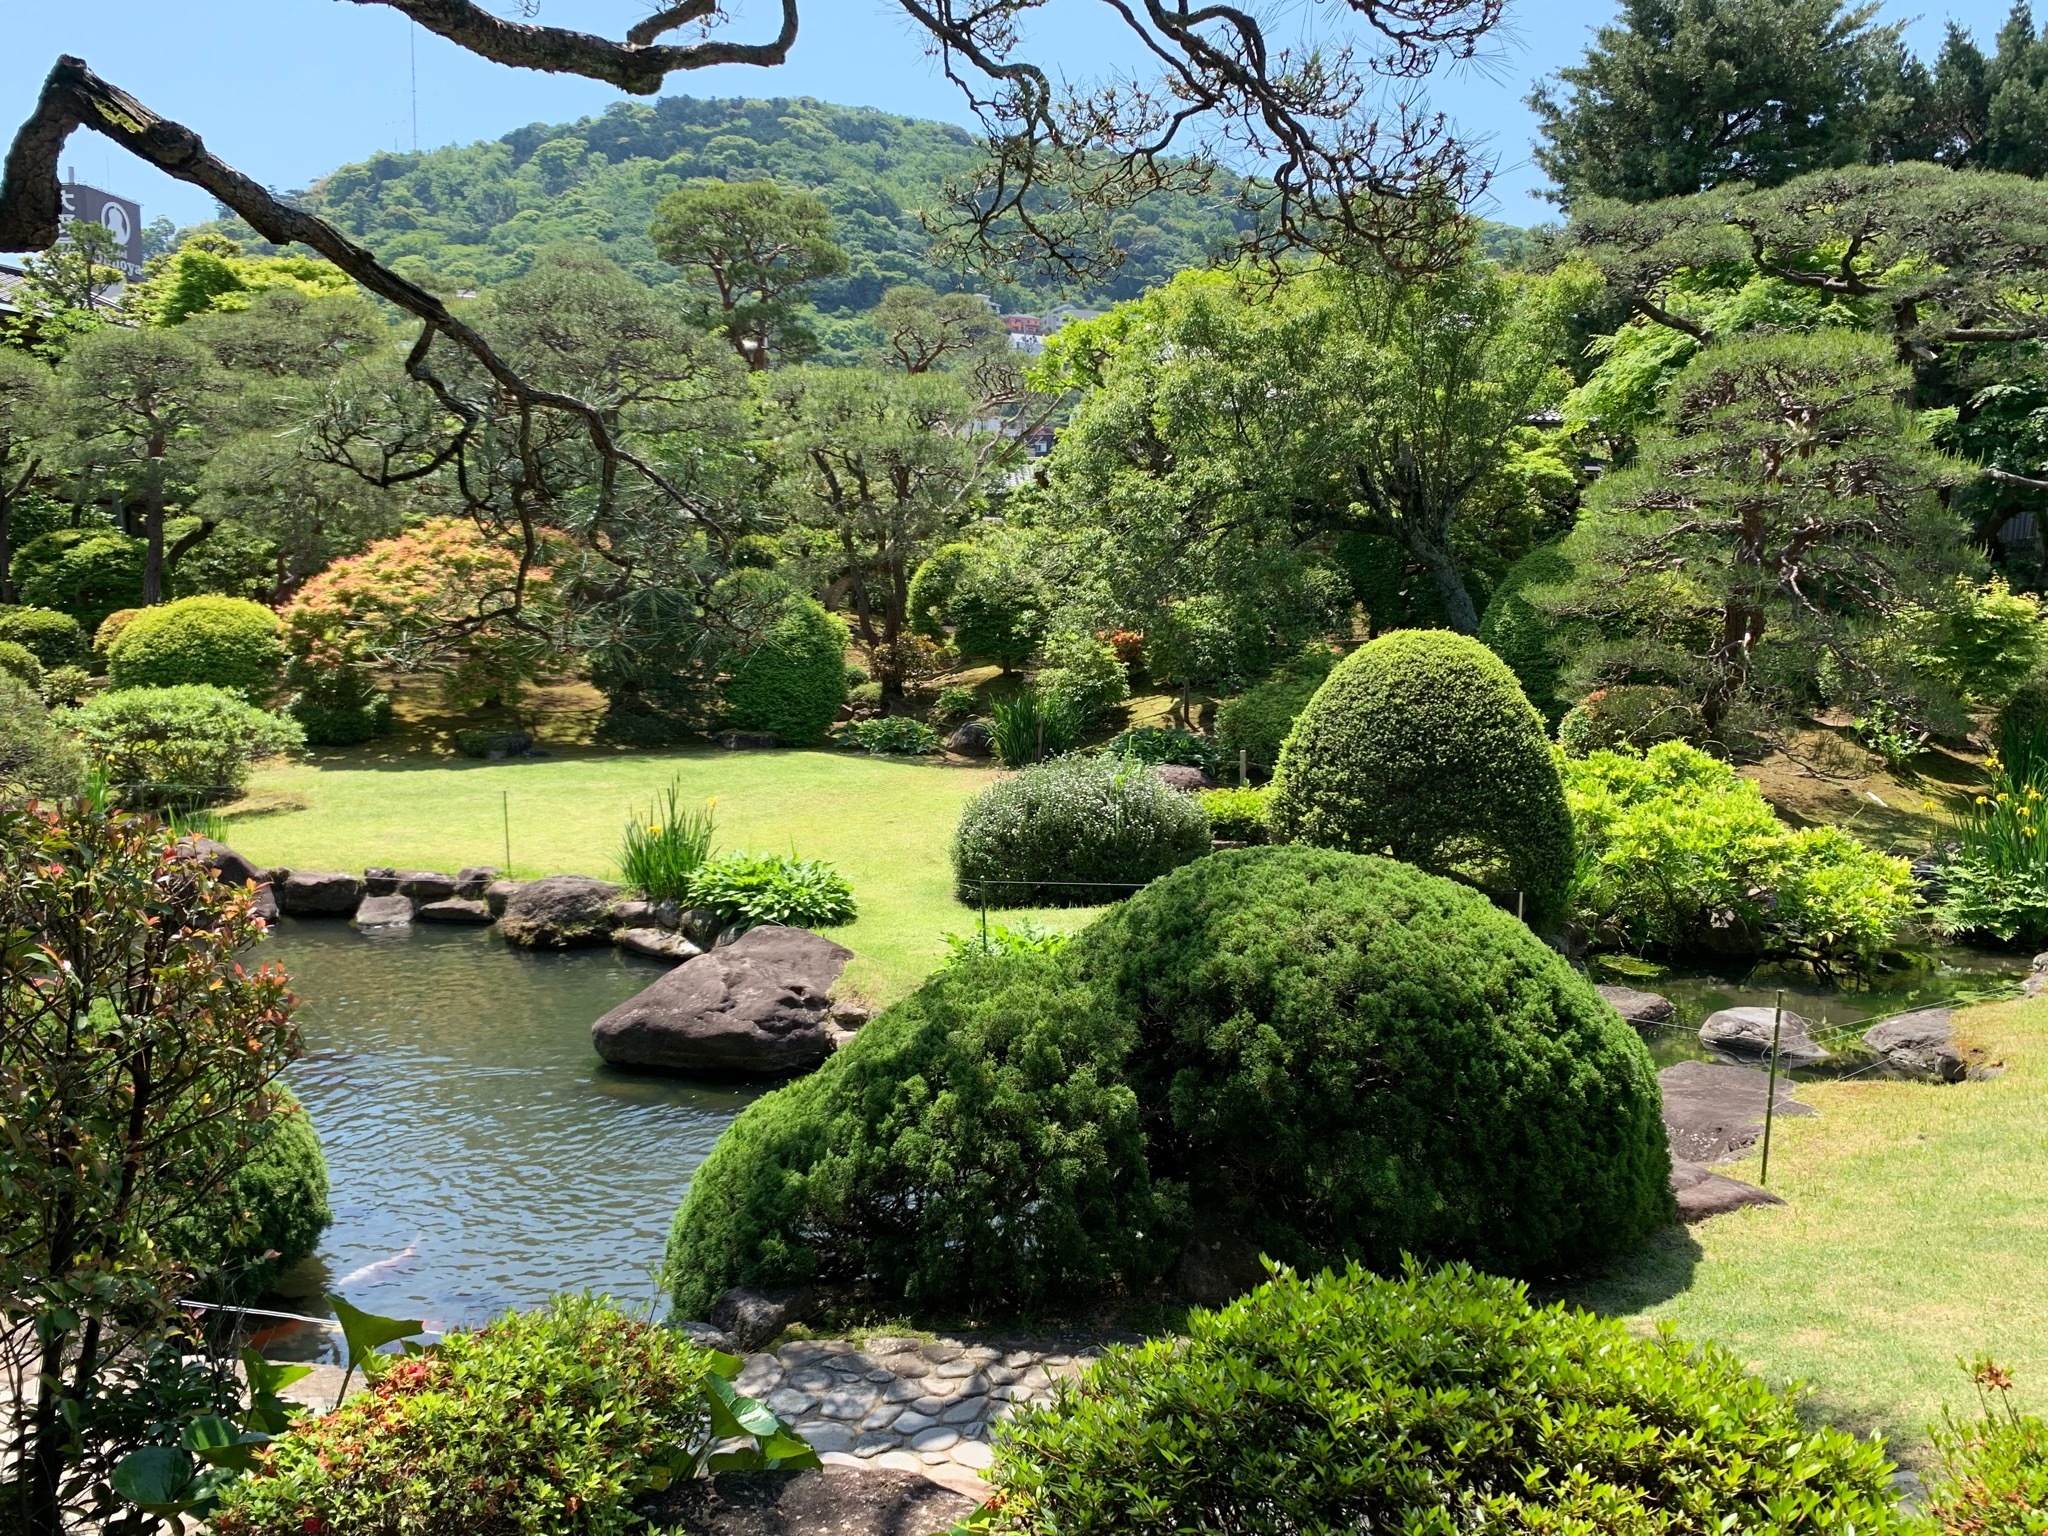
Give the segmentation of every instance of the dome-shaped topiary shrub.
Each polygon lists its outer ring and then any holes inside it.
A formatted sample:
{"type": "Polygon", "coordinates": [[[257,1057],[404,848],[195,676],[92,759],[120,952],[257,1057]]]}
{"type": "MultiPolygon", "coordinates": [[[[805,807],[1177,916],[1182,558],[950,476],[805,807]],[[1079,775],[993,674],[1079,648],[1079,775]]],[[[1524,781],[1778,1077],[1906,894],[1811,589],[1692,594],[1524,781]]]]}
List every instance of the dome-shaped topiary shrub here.
{"type": "Polygon", "coordinates": [[[304,732],[292,719],[261,710],[225,690],[198,684],[175,687],[122,689],[100,694],[63,716],[89,754],[103,768],[111,786],[126,803],[154,808],[192,806],[217,801],[245,786],[252,763],[264,757],[294,752],[304,747],[304,732]]]}
{"type": "Polygon", "coordinates": [[[1140,885],[1209,852],[1209,821],[1195,798],[1172,791],[1146,764],[1114,757],[1072,757],[1028,767],[992,785],[969,803],[958,823],[952,853],[957,893],[965,903],[986,899],[996,905],[1097,905],[1126,894],[1115,885],[1140,885]]]}
{"type": "Polygon", "coordinates": [[[145,543],[111,528],[56,529],[30,540],[14,553],[9,572],[23,604],[65,612],[88,631],[95,630],[110,612],[141,602],[145,543]]]}
{"type": "Polygon", "coordinates": [[[1198,1225],[1245,1250],[1299,1263],[1348,1255],[1385,1270],[1409,1253],[1530,1275],[1575,1270],[1629,1248],[1670,1217],[1669,1164],[1657,1076],[1642,1041],[1564,960],[1515,919],[1466,887],[1388,860],[1294,846],[1220,852],[1161,879],[1075,936],[1061,956],[1144,1041],[1128,1070],[1146,1117],[1152,1179],[1186,1184],[1198,1225]]]}
{"type": "Polygon", "coordinates": [[[1015,1416],[999,1434],[988,1525],[994,1536],[1052,1531],[1651,1533],[1742,1532],[1749,1536],[1893,1536],[1910,1528],[1894,1502],[1882,1443],[1803,1423],[1794,1394],[1775,1392],[1725,1349],[1664,1334],[1639,1338],[1622,1323],[1560,1306],[1534,1308],[1520,1285],[1458,1267],[1382,1280],[1356,1268],[1307,1280],[1286,1272],[1223,1310],[1190,1314],[1185,1336],[1112,1349],[1056,1407],[1015,1416]]]}
{"type": "Polygon", "coordinates": [[[807,595],[795,591],[769,572],[743,571],[733,580],[747,588],[741,601],[764,610],[764,623],[734,660],[722,687],[725,725],[743,732],[771,732],[786,746],[806,746],[819,740],[836,718],[847,697],[845,658],[847,638],[845,623],[807,595]]]}
{"type": "Polygon", "coordinates": [[[214,686],[259,702],[275,690],[286,657],[282,623],[273,611],[249,599],[200,595],[145,608],[118,632],[106,651],[112,685],[116,688],[171,687],[189,684],[214,686]]]}
{"type": "Polygon", "coordinates": [[[1561,921],[1574,862],[1572,825],[1543,723],[1505,664],[1476,640],[1447,631],[1419,630],[1386,634],[1352,654],[1334,670],[1294,724],[1276,774],[1272,811],[1274,833],[1282,839],[1365,853],[1382,853],[1433,872],[1456,875],[1504,898],[1521,891],[1528,921],[1541,931],[1561,921]]]}
{"type": "Polygon", "coordinates": [[[0,641],[20,644],[35,654],[44,669],[86,665],[91,658],[85,633],[77,621],[68,614],[49,609],[24,606],[0,606],[0,641]]]}
{"type": "Polygon", "coordinates": [[[242,1161],[205,1202],[176,1219],[161,1236],[171,1254],[194,1267],[197,1288],[208,1301],[249,1304],[271,1291],[285,1272],[313,1253],[331,1220],[328,1169],[310,1117],[289,1090],[280,1090],[280,1100],[270,1115],[255,1126],[242,1161]]]}
{"type": "Polygon", "coordinates": [[[757,1100],[740,1115],[693,1177],[668,1242],[665,1271],[679,1317],[706,1316],[712,1300],[732,1285],[825,1281],[898,1304],[1014,1312],[1153,1278],[1174,1258],[1176,1221],[1147,1176],[1138,1105],[1120,1075],[1135,1037],[1044,954],[1010,953],[956,963],[882,1014],[814,1074],[757,1100]]]}

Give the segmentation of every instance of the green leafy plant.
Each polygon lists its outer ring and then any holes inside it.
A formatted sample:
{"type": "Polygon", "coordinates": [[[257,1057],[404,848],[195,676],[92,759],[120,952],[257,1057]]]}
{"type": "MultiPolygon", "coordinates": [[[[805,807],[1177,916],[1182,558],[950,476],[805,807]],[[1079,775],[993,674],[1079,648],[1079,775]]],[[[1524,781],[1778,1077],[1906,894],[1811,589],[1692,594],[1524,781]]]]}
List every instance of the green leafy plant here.
{"type": "Polygon", "coordinates": [[[49,710],[28,685],[11,676],[0,675],[0,798],[18,795],[47,798],[75,793],[81,785],[83,766],[75,743],[52,720],[49,710]]]}
{"type": "Polygon", "coordinates": [[[1278,763],[1281,749],[1295,722],[1339,658],[1326,647],[1313,647],[1281,667],[1271,678],[1220,704],[1216,718],[1216,737],[1224,774],[1234,776],[1240,752],[1252,767],[1268,774],[1278,763]]]}
{"type": "Polygon", "coordinates": [[[737,605],[749,611],[756,628],[733,658],[722,689],[726,725],[741,731],[773,733],[786,746],[807,746],[823,736],[848,698],[845,664],[847,637],[846,624],[807,595],[795,591],[771,572],[741,571],[731,579],[737,605]]]}
{"type": "Polygon", "coordinates": [[[1675,689],[1650,685],[1618,685],[1594,691],[1562,715],[1557,728],[1557,743],[1567,756],[1582,757],[1598,750],[1642,752],[1665,740],[1697,741],[1703,733],[1698,711],[1675,689]]]}
{"type": "Polygon", "coordinates": [[[117,689],[198,684],[217,687],[260,703],[275,689],[286,660],[282,621],[263,605],[238,597],[196,596],[145,608],[118,634],[106,652],[112,685],[117,689]]]}
{"type": "Polygon", "coordinates": [[[1926,1515],[1938,1536],[2041,1536],[2048,1528],[2048,1420],[2021,1413],[2011,1399],[2013,1380],[2008,1372],[1986,1356],[1967,1363],[1979,1396],[1981,1412],[1976,1420],[1964,1421],[1945,1409],[1943,1424],[1932,1433],[1943,1471],[1934,1481],[1926,1515]]]}
{"type": "Polygon", "coordinates": [[[0,605],[0,640],[21,644],[32,651],[45,669],[87,664],[91,654],[85,633],[78,621],[69,614],[46,608],[0,605]]]}
{"type": "Polygon", "coordinates": [[[2048,939],[2048,826],[2048,758],[2030,758],[2025,769],[2016,771],[2001,757],[1993,756],[1991,783],[1954,819],[1954,837],[1942,868],[1943,898],[1936,910],[1936,924],[1951,936],[1986,935],[2007,943],[2048,939]]]}
{"type": "Polygon", "coordinates": [[[672,780],[645,815],[628,819],[617,863],[624,881],[649,901],[689,900],[693,881],[711,854],[715,833],[715,799],[708,799],[701,808],[685,808],[679,780],[672,780]]]}
{"type": "Polygon", "coordinates": [[[190,1266],[194,1275],[186,1293],[213,1302],[252,1304],[272,1290],[285,1273],[313,1253],[331,1220],[328,1168],[310,1115],[288,1089],[278,1088],[275,1108],[250,1131],[241,1162],[198,1207],[162,1224],[157,1239],[172,1254],[190,1266]]]}
{"type": "Polygon", "coordinates": [[[1045,697],[1028,687],[1010,700],[994,702],[990,707],[991,745],[996,757],[1005,767],[1018,768],[1066,754],[1080,739],[1084,725],[1064,700],[1045,697]]]}
{"type": "Polygon", "coordinates": [[[1220,770],[1221,756],[1216,742],[1192,732],[1173,728],[1141,727],[1124,731],[1103,746],[1103,755],[1149,765],[1167,764],[1193,767],[1214,778],[1220,770]]]}
{"type": "Polygon", "coordinates": [[[1908,863],[1870,849],[1836,827],[1789,828],[1780,822],[1758,788],[1718,758],[1679,742],[1665,742],[1642,756],[1608,751],[1561,762],[1565,791],[1577,829],[1580,858],[1571,889],[1572,918],[1600,945],[1671,954],[1710,952],[1796,959],[1824,968],[1870,966],[1889,947],[1918,904],[1908,863]]]}
{"type": "Polygon", "coordinates": [[[939,968],[943,969],[987,956],[1018,953],[1049,955],[1057,954],[1071,938],[1071,933],[1041,926],[1028,919],[1021,919],[1013,924],[993,923],[967,934],[948,933],[943,936],[948,950],[939,968]]]}
{"type": "Polygon", "coordinates": [[[44,674],[43,666],[35,654],[26,646],[16,642],[0,640],[0,672],[40,692],[44,674]]]}
{"type": "Polygon", "coordinates": [[[1129,671],[1110,643],[1086,632],[1065,631],[1053,634],[1042,646],[1043,665],[1033,685],[1039,697],[1071,715],[1087,730],[1129,697],[1129,671]]]}
{"type": "Polygon", "coordinates": [[[513,1531],[538,1536],[611,1536],[635,1527],[634,1497],[708,1470],[789,1469],[819,1465],[816,1456],[774,1413],[732,1387],[741,1360],[695,1347],[679,1332],[627,1315],[602,1297],[561,1297],[536,1312],[509,1314],[474,1332],[457,1332],[385,1365],[366,1392],[321,1418],[297,1420],[256,1455],[259,1474],[227,1487],[212,1522],[217,1536],[380,1536],[393,1531],[513,1531]]]}
{"type": "Polygon", "coordinates": [[[1882,700],[1873,700],[1854,724],[1855,733],[1862,744],[1891,767],[1898,767],[1926,749],[1929,734],[1882,700]]]}
{"type": "Polygon", "coordinates": [[[1070,757],[1028,767],[982,791],[963,811],[951,849],[956,891],[963,903],[1005,906],[1098,905],[1210,851],[1210,828],[1200,804],[1168,788],[1148,767],[1125,759],[1070,757]]]}
{"type": "Polygon", "coordinates": [[[1270,794],[1266,789],[1233,787],[1198,791],[1196,798],[1209,820],[1212,837],[1222,840],[1246,843],[1260,843],[1267,840],[1270,794]]]}
{"type": "Polygon", "coordinates": [[[856,747],[876,756],[920,756],[940,751],[942,743],[938,733],[925,723],[906,716],[886,716],[855,722],[841,729],[839,738],[843,744],[856,747]]]}
{"type": "Polygon", "coordinates": [[[1741,1531],[1756,1536],[1893,1536],[1910,1528],[1894,1503],[1882,1444],[1802,1422],[1795,1395],[1775,1392],[1726,1350],[1663,1332],[1640,1338],[1619,1322],[1560,1306],[1536,1308],[1521,1285],[1458,1265],[1431,1272],[1411,1264],[1389,1279],[1353,1267],[1307,1279],[1285,1269],[1226,1309],[1190,1313],[1184,1337],[1111,1348],[1052,1410],[1027,1410],[998,1429],[989,1533],[1129,1531],[1135,1510],[1158,1531],[1741,1531]]]}
{"type": "Polygon", "coordinates": [[[942,722],[953,723],[965,720],[973,714],[977,706],[977,698],[973,689],[956,685],[948,685],[939,690],[933,708],[934,717],[942,722]]]}
{"type": "Polygon", "coordinates": [[[852,887],[833,867],[822,861],[805,861],[792,856],[736,853],[706,860],[689,879],[689,902],[715,910],[727,925],[777,924],[809,928],[840,926],[853,921],[858,912],[852,887]]]}
{"type": "Polygon", "coordinates": [[[223,798],[244,786],[254,760],[302,749],[305,736],[295,720],[261,710],[222,688],[190,684],[173,687],[123,689],[100,695],[64,716],[89,754],[103,767],[110,783],[129,802],[149,807],[192,806],[223,798]]]}
{"type": "Polygon", "coordinates": [[[115,1466],[110,1480],[112,1491],[122,1500],[176,1532],[186,1519],[203,1520],[214,1514],[227,1487],[257,1466],[257,1454],[305,1410],[279,1396],[282,1390],[311,1374],[312,1366],[270,1363],[253,1349],[243,1349],[240,1362],[248,1403],[237,1412],[211,1412],[187,1416],[178,1427],[176,1443],[139,1446],[115,1466]]]}

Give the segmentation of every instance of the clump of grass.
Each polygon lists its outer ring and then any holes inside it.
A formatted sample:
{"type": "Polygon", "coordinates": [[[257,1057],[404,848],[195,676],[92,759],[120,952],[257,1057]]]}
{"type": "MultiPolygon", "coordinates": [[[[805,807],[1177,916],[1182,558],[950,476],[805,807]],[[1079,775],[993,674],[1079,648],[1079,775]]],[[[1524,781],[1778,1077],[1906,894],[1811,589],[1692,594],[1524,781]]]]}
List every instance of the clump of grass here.
{"type": "Polygon", "coordinates": [[[2017,769],[1993,756],[1989,792],[1978,794],[1954,824],[1954,838],[1943,874],[1946,895],[1936,914],[1940,927],[1951,935],[1987,934],[2002,941],[2032,943],[2048,938],[2048,759],[2035,758],[2017,769]]]}
{"type": "Polygon", "coordinates": [[[702,808],[684,809],[680,781],[672,780],[643,818],[628,819],[617,864],[625,882],[649,901],[689,901],[693,879],[712,851],[715,828],[715,798],[706,800],[702,808]]]}

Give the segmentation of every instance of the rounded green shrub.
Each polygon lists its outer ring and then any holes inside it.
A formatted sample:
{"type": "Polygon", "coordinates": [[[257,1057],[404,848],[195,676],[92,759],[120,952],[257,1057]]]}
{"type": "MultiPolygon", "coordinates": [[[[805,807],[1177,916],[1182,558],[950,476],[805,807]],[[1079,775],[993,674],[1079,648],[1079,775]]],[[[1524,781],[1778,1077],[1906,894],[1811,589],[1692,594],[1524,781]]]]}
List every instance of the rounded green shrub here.
{"type": "Polygon", "coordinates": [[[274,1289],[280,1277],[315,1251],[322,1234],[331,1223],[328,1170],[311,1118],[288,1090],[281,1090],[278,1105],[252,1130],[243,1159],[216,1191],[197,1209],[184,1213],[160,1235],[170,1253],[193,1267],[202,1300],[249,1305],[274,1289]]]}
{"type": "Polygon", "coordinates": [[[1313,845],[1390,856],[1433,872],[1458,876],[1504,898],[1521,891],[1528,921],[1540,931],[1562,921],[1574,862],[1572,825],[1543,723],[1504,663],[1476,640],[1447,631],[1421,630],[1387,634],[1352,653],[1332,672],[1296,722],[1276,773],[1271,817],[1276,837],[1313,845]]]}
{"type": "Polygon", "coordinates": [[[0,673],[0,799],[21,796],[49,800],[77,793],[82,784],[83,767],[78,750],[69,737],[52,720],[46,706],[29,685],[14,676],[0,673]]]}
{"type": "Polygon", "coordinates": [[[1209,820],[1212,836],[1217,839],[1247,843],[1264,843],[1267,839],[1267,824],[1270,794],[1265,788],[1220,787],[1197,792],[1197,798],[1209,820]]]}
{"type": "Polygon", "coordinates": [[[288,707],[289,714],[301,727],[309,745],[355,745],[389,733],[392,715],[391,695],[377,688],[373,677],[365,667],[349,665],[322,668],[308,662],[293,662],[287,672],[287,685],[294,688],[288,707]]]}
{"type": "Polygon", "coordinates": [[[198,595],[143,609],[118,633],[106,651],[112,685],[117,689],[201,684],[221,688],[257,702],[273,692],[286,659],[282,623],[272,611],[248,598],[198,595]]]}
{"type": "Polygon", "coordinates": [[[1547,545],[1533,551],[1511,567],[1489,600],[1479,623],[1478,638],[1512,670],[1530,702],[1553,728],[1566,709],[1560,693],[1560,673],[1568,657],[1571,640],[1557,619],[1530,597],[1544,589],[1564,586],[1573,578],[1574,566],[1558,545],[1547,545]]]}
{"type": "Polygon", "coordinates": [[[1043,644],[1043,666],[1033,682],[1038,695],[1090,727],[1129,697],[1128,671],[1112,646],[1089,633],[1069,631],[1053,635],[1043,644]]]}
{"type": "Polygon", "coordinates": [[[185,685],[176,687],[123,689],[99,695],[65,716],[89,754],[103,766],[110,784],[128,803],[152,807],[194,805],[221,798],[243,787],[254,760],[303,748],[305,735],[295,721],[257,708],[233,693],[205,685],[185,685]]]}
{"type": "Polygon", "coordinates": [[[46,532],[18,548],[9,567],[16,591],[24,604],[61,611],[75,619],[84,630],[95,630],[112,611],[140,605],[145,551],[144,542],[110,528],[62,529],[46,532]]]}
{"type": "Polygon", "coordinates": [[[28,647],[13,641],[0,640],[0,672],[28,685],[31,689],[40,689],[45,671],[38,658],[28,647]]]}
{"type": "Polygon", "coordinates": [[[766,573],[742,572],[766,600],[766,622],[732,666],[722,685],[725,723],[736,731],[771,732],[786,746],[804,746],[819,741],[836,718],[847,697],[845,661],[848,634],[843,621],[806,595],[786,589],[778,599],[764,584],[782,584],[766,573]]]}
{"type": "Polygon", "coordinates": [[[13,642],[29,649],[45,669],[85,665],[92,659],[86,636],[78,621],[68,614],[51,609],[22,606],[0,606],[0,642],[13,642]]]}
{"type": "Polygon", "coordinates": [[[1099,888],[1099,883],[1138,886],[1209,852],[1208,820],[1196,800],[1171,790],[1143,763],[1108,757],[1059,759],[1028,767],[990,786],[968,804],[958,825],[951,854],[959,899],[972,903],[985,899],[999,905],[1094,905],[1117,899],[1123,891],[1099,888]]]}
{"type": "Polygon", "coordinates": [[[1226,1309],[1190,1314],[1185,1337],[1112,1348],[1053,1409],[1025,1411],[999,1431],[988,1526],[993,1536],[1058,1531],[1084,1536],[1123,1531],[1621,1533],[1745,1532],[1745,1536],[1894,1536],[1910,1528],[1893,1497],[1883,1444],[1803,1422],[1795,1393],[1774,1391],[1725,1349],[1663,1332],[1641,1338],[1622,1323],[1561,1306],[1533,1307],[1521,1285],[1458,1266],[1382,1279],[1355,1267],[1306,1279],[1285,1271],[1226,1309]]]}
{"type": "Polygon", "coordinates": [[[129,607],[112,611],[93,628],[91,647],[95,655],[104,658],[123,630],[144,611],[141,607],[129,607]]]}
{"type": "Polygon", "coordinates": [[[1644,1043],[1568,964],[1525,926],[1464,886],[1385,859],[1296,846],[1219,852],[1158,881],[1078,934],[1062,956],[1145,1041],[1129,1072],[1147,1119],[1153,1180],[1185,1183],[1199,1224],[1288,1263],[1351,1257],[1385,1270],[1409,1253],[1527,1275],[1574,1271],[1629,1248],[1670,1217],[1669,1162],[1658,1083],[1644,1043]]]}
{"type": "Polygon", "coordinates": [[[664,1270],[678,1316],[701,1317],[730,1285],[822,1281],[921,1309],[1028,1311],[1117,1285],[1143,1286],[1172,1262],[1178,1223],[1171,1191],[1155,1191],[1147,1172],[1139,1108],[1121,1074],[1135,1034],[1045,954],[1021,952],[962,959],[863,1028],[816,1073],[754,1101],[734,1122],[693,1177],[668,1242],[664,1270]]]}

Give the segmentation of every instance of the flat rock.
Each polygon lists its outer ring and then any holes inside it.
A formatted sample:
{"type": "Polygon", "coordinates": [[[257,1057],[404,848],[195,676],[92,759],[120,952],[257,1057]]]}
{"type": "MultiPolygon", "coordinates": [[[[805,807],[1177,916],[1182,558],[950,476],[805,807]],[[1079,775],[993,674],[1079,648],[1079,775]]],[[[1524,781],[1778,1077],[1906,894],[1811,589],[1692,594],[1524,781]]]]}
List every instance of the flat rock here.
{"type": "Polygon", "coordinates": [[[812,1070],[832,1053],[830,991],[852,954],[849,950],[806,930],[764,925],[678,966],[636,996],[605,1014],[591,1027],[597,1053],[610,1064],[678,1071],[782,1076],[812,1070]]]}
{"type": "Polygon", "coordinates": [[[801,1471],[728,1472],[706,1479],[679,1480],[662,1492],[642,1495],[633,1505],[654,1530],[686,1533],[690,1536],[927,1536],[947,1530],[978,1508],[980,1500],[907,1470],[828,1467],[801,1471]]]}
{"type": "Polygon", "coordinates": [[[1675,1160],[1671,1168],[1670,1183],[1681,1221],[1692,1224],[1748,1206],[1786,1204],[1781,1198],[1760,1187],[1726,1177],[1696,1163],[1675,1160]]]}
{"type": "Polygon", "coordinates": [[[434,902],[449,899],[455,895],[456,879],[446,874],[433,871],[410,871],[399,874],[397,881],[398,892],[421,902],[434,902]]]}
{"type": "Polygon", "coordinates": [[[415,917],[412,899],[402,895],[365,895],[358,905],[352,919],[355,926],[365,929],[376,928],[384,929],[409,926],[415,917]]]}
{"type": "Polygon", "coordinates": [[[488,925],[493,919],[489,906],[485,901],[451,896],[446,898],[421,902],[417,915],[421,921],[457,924],[488,925]]]}
{"type": "Polygon", "coordinates": [[[521,888],[521,882],[503,878],[492,880],[485,888],[482,895],[494,916],[502,916],[512,898],[521,888]]]}
{"type": "Polygon", "coordinates": [[[1952,1010],[1943,1005],[1894,1016],[1871,1027],[1863,1036],[1864,1046],[1900,1068],[1933,1074],[1947,1081],[1962,1081],[1968,1074],[1968,1064],[1954,1044],[1952,1010]]]}
{"type": "MultiPolygon", "coordinates": [[[[1704,1021],[1698,1035],[1703,1045],[1733,1053],[1768,1058],[1771,1053],[1776,1011],[1769,1007],[1747,1006],[1718,1010],[1704,1021]]],[[[1828,1059],[1830,1053],[1811,1039],[1809,1021],[1786,1009],[1779,1032],[1779,1058],[1781,1063],[1808,1064],[1828,1059]]]]}
{"type": "Polygon", "coordinates": [[[1213,780],[1199,768],[1178,764],[1155,764],[1150,766],[1152,773],[1169,787],[1179,792],[1188,793],[1215,787],[1213,780]]]}
{"type": "Polygon", "coordinates": [[[483,899],[489,886],[497,879],[498,873],[494,867],[472,866],[462,868],[456,876],[454,894],[465,899],[477,900],[483,899]]]}
{"type": "Polygon", "coordinates": [[[611,934],[610,906],[620,893],[618,886],[584,875],[553,875],[522,884],[507,899],[498,929],[509,942],[531,948],[570,948],[609,943],[611,934]]]}
{"type": "Polygon", "coordinates": [[[763,750],[776,748],[781,745],[779,737],[773,732],[726,731],[716,738],[719,746],[727,750],[763,750]]]}
{"type": "MultiPolygon", "coordinates": [[[[1659,1074],[1665,1125],[1673,1159],[1702,1164],[1728,1161],[1742,1154],[1761,1137],[1769,1091],[1769,1074],[1756,1068],[1688,1060],[1665,1069],[1659,1074]]],[[[1791,1097],[1792,1085],[1781,1078],[1777,1086],[1776,1114],[1800,1116],[1816,1113],[1811,1107],[1791,1097]]]]}
{"type": "Polygon", "coordinates": [[[295,916],[347,916],[354,913],[364,893],[364,882],[354,875],[341,871],[314,871],[300,870],[290,872],[278,892],[279,902],[284,913],[295,916]]]}
{"type": "Polygon", "coordinates": [[[700,947],[680,934],[660,927],[649,926],[623,928],[613,934],[615,945],[630,952],[653,958],[679,962],[691,959],[703,953],[700,947]]]}
{"type": "Polygon", "coordinates": [[[1640,1025],[1669,1023],[1676,1010],[1671,1000],[1661,995],[1623,986],[1599,985],[1595,989],[1627,1022],[1640,1025]]]}

